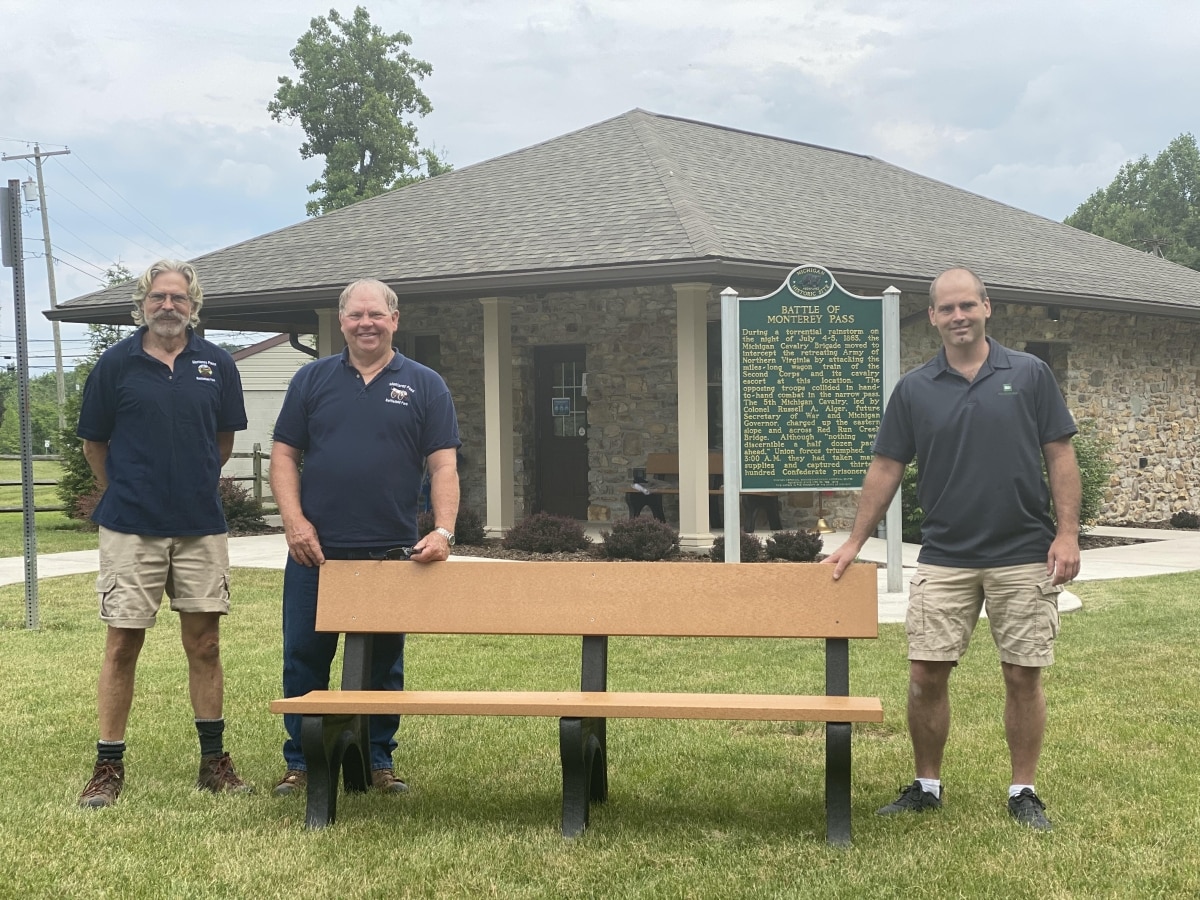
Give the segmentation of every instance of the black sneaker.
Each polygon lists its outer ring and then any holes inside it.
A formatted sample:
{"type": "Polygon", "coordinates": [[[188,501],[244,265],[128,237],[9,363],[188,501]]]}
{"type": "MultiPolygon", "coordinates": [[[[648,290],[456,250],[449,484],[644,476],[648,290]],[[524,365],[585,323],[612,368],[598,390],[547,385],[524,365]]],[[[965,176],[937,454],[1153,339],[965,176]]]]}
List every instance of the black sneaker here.
{"type": "Polygon", "coordinates": [[[1048,832],[1052,830],[1052,824],[1044,814],[1045,805],[1035,793],[1028,788],[1023,788],[1019,794],[1008,799],[1008,809],[1011,816],[1019,823],[1037,831],[1048,832]]]}
{"type": "Polygon", "coordinates": [[[942,799],[930,792],[924,790],[919,781],[915,780],[912,784],[903,787],[897,800],[877,810],[877,815],[885,816],[908,812],[920,813],[929,810],[936,810],[942,807],[942,799]]]}

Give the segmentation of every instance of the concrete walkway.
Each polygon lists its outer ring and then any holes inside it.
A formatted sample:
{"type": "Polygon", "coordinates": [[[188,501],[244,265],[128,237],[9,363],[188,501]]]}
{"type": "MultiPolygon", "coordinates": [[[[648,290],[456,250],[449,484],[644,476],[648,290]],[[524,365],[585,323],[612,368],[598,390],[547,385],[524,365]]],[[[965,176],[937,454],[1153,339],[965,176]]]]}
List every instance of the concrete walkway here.
{"type": "MultiPolygon", "coordinates": [[[[1093,530],[1095,534],[1145,539],[1146,543],[1083,551],[1081,572],[1077,581],[1136,577],[1200,570],[1200,532],[1118,528],[1101,526],[1093,530]]],[[[903,584],[900,592],[887,592],[886,541],[872,537],[859,555],[862,560],[879,563],[879,622],[903,622],[907,605],[908,579],[915,570],[918,546],[905,544],[902,551],[903,584]]],[[[282,533],[233,538],[229,542],[231,565],[235,567],[282,569],[286,556],[286,544],[282,533]]],[[[93,572],[98,569],[98,550],[38,555],[38,579],[93,572]]],[[[20,557],[0,558],[0,584],[24,584],[24,560],[20,557]]],[[[1081,608],[1079,597],[1065,590],[1060,599],[1060,610],[1066,612],[1081,608]]],[[[824,535],[824,552],[828,553],[840,546],[848,536],[845,532],[824,535]]],[[[479,561],[477,557],[455,556],[451,560],[465,562],[479,561]]]]}

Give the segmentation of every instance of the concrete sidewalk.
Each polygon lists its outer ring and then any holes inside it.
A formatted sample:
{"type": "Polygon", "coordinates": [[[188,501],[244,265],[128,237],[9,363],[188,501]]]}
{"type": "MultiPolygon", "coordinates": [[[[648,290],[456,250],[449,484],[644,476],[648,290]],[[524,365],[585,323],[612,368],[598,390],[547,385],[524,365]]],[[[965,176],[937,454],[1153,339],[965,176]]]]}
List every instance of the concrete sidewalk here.
{"type": "MultiPolygon", "coordinates": [[[[1095,534],[1144,539],[1146,543],[1083,551],[1079,581],[1135,577],[1200,570],[1200,532],[1118,528],[1101,526],[1093,530],[1095,534]]],[[[859,555],[862,560],[879,563],[879,619],[881,623],[903,622],[907,606],[908,579],[915,570],[918,545],[905,544],[902,549],[902,587],[900,592],[887,592],[886,541],[872,537],[859,555]]],[[[282,569],[286,558],[286,543],[282,533],[232,538],[229,542],[231,565],[235,567],[282,569]]],[[[93,572],[98,569],[98,550],[38,555],[37,574],[38,579],[93,572]]],[[[20,557],[0,558],[0,584],[24,584],[24,560],[20,557]]],[[[840,546],[849,535],[839,532],[825,535],[823,551],[828,553],[840,546]]],[[[1060,599],[1060,610],[1066,612],[1080,608],[1079,597],[1065,590],[1060,599]]],[[[477,557],[455,556],[451,560],[464,562],[479,561],[477,557]]]]}

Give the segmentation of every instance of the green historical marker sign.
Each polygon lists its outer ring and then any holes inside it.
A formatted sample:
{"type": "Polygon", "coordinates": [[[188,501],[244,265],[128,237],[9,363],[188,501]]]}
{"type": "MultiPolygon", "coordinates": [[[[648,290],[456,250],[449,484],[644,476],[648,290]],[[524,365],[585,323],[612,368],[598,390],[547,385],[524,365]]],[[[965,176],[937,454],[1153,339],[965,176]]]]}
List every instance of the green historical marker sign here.
{"type": "Polygon", "coordinates": [[[856,296],[843,290],[829,271],[819,265],[803,265],[793,270],[780,288],[770,295],[739,300],[742,448],[742,490],[780,491],[860,488],[872,455],[871,447],[882,415],[882,298],[856,296]]]}

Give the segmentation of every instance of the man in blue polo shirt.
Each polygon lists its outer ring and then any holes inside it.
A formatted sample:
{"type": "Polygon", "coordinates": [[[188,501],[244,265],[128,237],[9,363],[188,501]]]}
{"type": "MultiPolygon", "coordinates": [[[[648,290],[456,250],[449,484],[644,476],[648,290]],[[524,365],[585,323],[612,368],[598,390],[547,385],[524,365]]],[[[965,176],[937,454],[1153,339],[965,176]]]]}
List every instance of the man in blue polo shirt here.
{"type": "Polygon", "coordinates": [[[219,618],[229,612],[227,528],[218,489],[221,468],[232,452],[234,433],[247,427],[239,372],[228,352],[194,334],[204,297],[194,268],[186,262],[163,260],[152,265],[140,278],[133,293],[135,333],[104,351],[86,381],[77,431],[102,495],[91,518],[100,526],[98,591],[101,618],[108,626],[98,691],[100,737],[93,775],[78,800],[82,807],[99,808],[115,804],[124,784],[125,731],[132,703],[136,664],[148,628],[152,627],[165,592],[180,615],[182,641],[188,662],[190,696],[202,753],[197,788],[213,792],[249,792],[223,748],[223,675],[219,647],[219,618]]]}
{"type": "Polygon", "coordinates": [[[1016,821],[1041,832],[1052,829],[1034,785],[1046,722],[1046,704],[1040,672],[1054,662],[1053,646],[1058,627],[1057,594],[1079,571],[1080,476],[1071,441],[1077,429],[1049,368],[1035,356],[1005,348],[984,334],[991,307],[983,284],[971,271],[959,268],[944,272],[931,283],[929,317],[944,345],[935,358],[906,374],[896,385],[875,440],[873,460],[864,479],[857,516],[848,540],[827,558],[837,579],[858,553],[886,511],[911,459],[918,462],[918,499],[925,516],[917,571],[910,581],[907,627],[910,667],[907,714],[917,776],[895,801],[877,811],[882,815],[938,809],[942,804],[941,765],[950,727],[949,676],[966,649],[985,600],[993,638],[998,648],[1006,690],[1004,722],[1012,770],[1007,810],[1016,821]],[[1050,489],[1041,472],[1043,459],[1050,489]]]}
{"type": "MultiPolygon", "coordinates": [[[[327,559],[408,558],[423,564],[448,559],[458,512],[457,448],[461,445],[453,402],[445,382],[436,372],[402,355],[391,346],[399,318],[397,296],[387,285],[373,279],[350,283],[339,298],[339,323],[347,345],[344,352],[308,363],[294,375],[276,423],[270,470],[271,486],[283,521],[288,547],[283,594],[283,685],[285,698],[328,688],[330,668],[337,646],[337,635],[315,632],[319,567],[327,559]],[[418,540],[417,506],[427,463],[435,529],[418,540]]],[[[393,762],[398,716],[370,716],[372,786],[388,794],[405,792],[408,786],[394,774],[393,762]]],[[[377,635],[373,643],[371,688],[402,690],[404,635],[377,635]]],[[[287,770],[273,792],[281,796],[306,789],[306,767],[300,743],[300,715],[284,715],[288,737],[282,749],[287,770]]]]}

